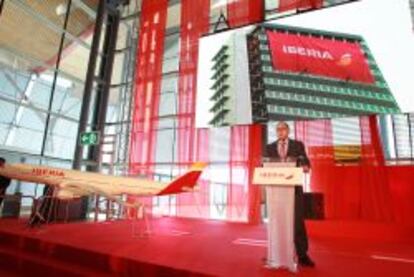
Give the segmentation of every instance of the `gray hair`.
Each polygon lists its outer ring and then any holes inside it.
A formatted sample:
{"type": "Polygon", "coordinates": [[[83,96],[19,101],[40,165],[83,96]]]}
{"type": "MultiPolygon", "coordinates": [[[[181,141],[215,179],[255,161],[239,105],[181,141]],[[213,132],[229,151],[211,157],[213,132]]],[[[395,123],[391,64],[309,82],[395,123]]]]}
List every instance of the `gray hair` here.
{"type": "Polygon", "coordinates": [[[289,124],[284,121],[279,121],[276,126],[278,127],[279,125],[283,125],[288,129],[290,129],[290,126],[288,125],[289,124]]]}

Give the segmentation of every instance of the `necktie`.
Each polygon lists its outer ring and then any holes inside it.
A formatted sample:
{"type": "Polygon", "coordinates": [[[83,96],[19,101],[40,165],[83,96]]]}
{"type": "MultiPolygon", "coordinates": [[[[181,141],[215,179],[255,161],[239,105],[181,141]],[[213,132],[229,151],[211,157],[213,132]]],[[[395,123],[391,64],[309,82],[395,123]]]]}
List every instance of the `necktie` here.
{"type": "Polygon", "coordinates": [[[280,157],[282,161],[286,161],[287,153],[286,141],[282,141],[280,147],[280,157]]]}

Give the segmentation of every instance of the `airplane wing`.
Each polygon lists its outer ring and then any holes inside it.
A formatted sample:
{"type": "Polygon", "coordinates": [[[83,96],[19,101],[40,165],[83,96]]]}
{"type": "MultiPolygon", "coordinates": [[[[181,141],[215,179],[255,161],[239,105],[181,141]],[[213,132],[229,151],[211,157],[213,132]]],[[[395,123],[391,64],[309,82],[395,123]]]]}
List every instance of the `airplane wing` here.
{"type": "Polygon", "coordinates": [[[98,194],[100,193],[96,191],[96,188],[92,188],[92,187],[85,183],[79,182],[64,182],[60,183],[57,189],[55,196],[60,199],[71,199],[89,195],[96,193],[98,194]]]}
{"type": "Polygon", "coordinates": [[[59,184],[58,189],[56,196],[60,199],[65,199],[74,198],[93,195],[95,194],[103,196],[109,199],[115,199],[116,194],[115,194],[110,190],[106,191],[104,187],[100,187],[95,185],[92,185],[86,182],[76,181],[70,181],[68,182],[63,182],[59,184]]]}

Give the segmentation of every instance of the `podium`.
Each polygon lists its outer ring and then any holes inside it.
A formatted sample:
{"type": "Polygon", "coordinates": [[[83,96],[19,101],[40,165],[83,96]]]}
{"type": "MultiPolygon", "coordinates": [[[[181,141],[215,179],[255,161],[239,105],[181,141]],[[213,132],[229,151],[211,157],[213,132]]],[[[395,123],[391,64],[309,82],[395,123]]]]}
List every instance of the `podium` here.
{"type": "Polygon", "coordinates": [[[293,272],[297,272],[297,262],[294,241],[294,214],[295,186],[301,186],[304,179],[304,174],[302,168],[296,167],[296,163],[264,163],[263,167],[254,168],[253,184],[264,186],[266,191],[266,197],[268,218],[267,235],[267,252],[266,267],[271,268],[285,268],[293,272]]]}

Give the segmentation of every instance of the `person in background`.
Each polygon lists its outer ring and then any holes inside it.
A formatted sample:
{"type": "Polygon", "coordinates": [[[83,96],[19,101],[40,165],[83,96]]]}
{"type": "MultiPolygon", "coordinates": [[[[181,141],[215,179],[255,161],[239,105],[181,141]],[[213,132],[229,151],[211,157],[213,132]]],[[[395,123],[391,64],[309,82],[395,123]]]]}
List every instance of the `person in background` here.
{"type": "MultiPolygon", "coordinates": [[[[2,176],[0,176],[0,207],[4,199],[6,192],[7,189],[10,184],[11,180],[9,178],[2,176]]],[[[4,167],[6,163],[6,160],[2,157],[0,157],[0,167],[4,167]]]]}

